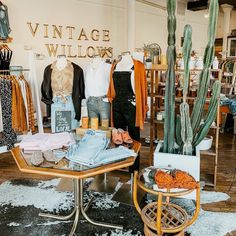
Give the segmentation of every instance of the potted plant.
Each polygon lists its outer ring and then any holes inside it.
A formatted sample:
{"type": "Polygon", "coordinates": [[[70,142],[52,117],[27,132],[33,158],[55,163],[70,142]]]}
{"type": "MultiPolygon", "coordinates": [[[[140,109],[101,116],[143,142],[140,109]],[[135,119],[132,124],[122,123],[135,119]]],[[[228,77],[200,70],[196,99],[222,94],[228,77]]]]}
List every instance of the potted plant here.
{"type": "Polygon", "coordinates": [[[192,29],[190,25],[186,25],[184,29],[184,43],[183,48],[184,72],[183,101],[180,106],[180,115],[175,114],[175,75],[176,53],[175,43],[176,19],[175,15],[176,5],[176,0],[167,0],[168,22],[168,42],[167,57],[168,67],[166,77],[165,109],[164,132],[164,141],[159,143],[154,158],[154,166],[170,165],[173,164],[173,166],[189,172],[198,180],[200,175],[200,158],[197,149],[198,144],[202,141],[207,134],[217,114],[218,99],[220,92],[220,82],[216,81],[213,86],[213,91],[206,116],[204,116],[204,109],[206,102],[211,66],[214,59],[214,47],[219,7],[218,0],[211,0],[209,8],[210,13],[208,31],[208,43],[205,50],[204,59],[204,67],[200,74],[199,85],[196,99],[191,113],[190,115],[189,106],[187,102],[187,95],[190,75],[189,64],[192,48],[192,29]]]}
{"type": "Polygon", "coordinates": [[[152,62],[151,58],[147,58],[145,61],[146,69],[151,69],[152,67],[152,62]]]}

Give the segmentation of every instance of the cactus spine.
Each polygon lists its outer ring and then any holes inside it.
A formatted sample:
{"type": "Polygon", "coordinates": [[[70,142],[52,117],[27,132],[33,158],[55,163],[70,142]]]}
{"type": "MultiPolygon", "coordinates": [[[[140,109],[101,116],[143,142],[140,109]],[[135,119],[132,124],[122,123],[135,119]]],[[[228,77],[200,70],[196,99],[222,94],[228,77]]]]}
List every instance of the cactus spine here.
{"type": "Polygon", "coordinates": [[[175,128],[175,74],[176,52],[175,44],[176,40],[175,34],[176,28],[176,18],[175,14],[176,6],[176,0],[167,0],[168,22],[168,41],[167,58],[168,68],[166,77],[165,104],[165,110],[164,133],[164,147],[163,151],[168,153],[172,153],[174,150],[175,128]]]}

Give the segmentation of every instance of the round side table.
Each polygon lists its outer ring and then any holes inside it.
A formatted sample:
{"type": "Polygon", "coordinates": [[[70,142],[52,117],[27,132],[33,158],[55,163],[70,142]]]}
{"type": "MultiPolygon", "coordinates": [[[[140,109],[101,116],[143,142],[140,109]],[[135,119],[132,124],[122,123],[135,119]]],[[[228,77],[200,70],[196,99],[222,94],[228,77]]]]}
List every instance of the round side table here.
{"type": "Polygon", "coordinates": [[[145,175],[147,169],[143,169],[139,174],[136,171],[134,175],[133,190],[133,196],[134,204],[142,219],[144,223],[144,232],[145,236],[161,236],[165,233],[172,234],[176,236],[184,236],[184,229],[194,223],[197,218],[199,214],[200,208],[200,185],[198,182],[195,189],[187,190],[189,189],[183,189],[179,190],[175,189],[160,189],[154,190],[152,185],[147,179],[147,175],[145,175]],[[169,202],[171,197],[179,197],[188,194],[196,190],[196,209],[194,215],[189,219],[187,212],[181,207],[177,205],[169,202]],[[137,191],[138,187],[147,193],[150,193],[157,196],[157,202],[148,203],[142,210],[138,204],[137,195],[137,191]],[[165,198],[165,201],[162,199],[165,198]]]}

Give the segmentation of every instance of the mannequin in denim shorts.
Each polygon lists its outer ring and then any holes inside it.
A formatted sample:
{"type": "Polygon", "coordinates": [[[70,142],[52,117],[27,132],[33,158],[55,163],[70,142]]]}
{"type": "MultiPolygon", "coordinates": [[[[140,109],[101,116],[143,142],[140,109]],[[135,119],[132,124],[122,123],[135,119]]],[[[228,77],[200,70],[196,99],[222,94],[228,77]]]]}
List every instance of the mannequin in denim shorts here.
{"type": "Polygon", "coordinates": [[[111,65],[107,63],[100,57],[94,57],[93,59],[88,65],[85,70],[85,96],[87,100],[87,104],[88,114],[89,118],[94,118],[96,117],[100,119],[100,121],[103,119],[109,119],[110,117],[110,104],[106,96],[109,84],[110,76],[111,65]]]}
{"type": "Polygon", "coordinates": [[[65,56],[61,56],[57,58],[57,61],[46,67],[44,74],[44,79],[41,87],[42,97],[42,101],[50,107],[48,110],[48,117],[51,117],[51,124],[52,132],[58,132],[74,130],[75,128],[79,127],[79,123],[81,115],[81,101],[85,98],[84,93],[84,81],[83,70],[77,65],[67,60],[65,56]],[[60,126],[57,130],[56,128],[56,122],[57,118],[62,114],[63,111],[65,116],[61,119],[67,120],[64,126],[60,126]]]}

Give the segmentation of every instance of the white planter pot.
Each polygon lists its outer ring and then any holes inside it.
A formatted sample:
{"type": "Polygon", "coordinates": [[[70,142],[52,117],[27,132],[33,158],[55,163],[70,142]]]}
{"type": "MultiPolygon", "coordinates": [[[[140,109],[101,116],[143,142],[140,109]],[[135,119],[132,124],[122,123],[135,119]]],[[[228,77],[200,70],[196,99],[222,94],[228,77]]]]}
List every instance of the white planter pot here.
{"type": "MultiPolygon", "coordinates": [[[[163,145],[163,141],[159,141],[159,142],[154,153],[154,166],[159,168],[172,169],[179,169],[187,172],[194,177],[196,181],[200,181],[200,154],[198,151],[196,156],[185,155],[177,154],[172,154],[160,152],[161,149],[163,145]]],[[[196,199],[196,191],[195,191],[187,195],[181,197],[191,199],[196,199]]]]}
{"type": "Polygon", "coordinates": [[[205,137],[199,144],[196,148],[196,150],[197,152],[203,150],[207,150],[211,149],[213,141],[213,136],[208,136],[210,137],[205,137]]]}

